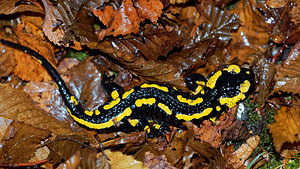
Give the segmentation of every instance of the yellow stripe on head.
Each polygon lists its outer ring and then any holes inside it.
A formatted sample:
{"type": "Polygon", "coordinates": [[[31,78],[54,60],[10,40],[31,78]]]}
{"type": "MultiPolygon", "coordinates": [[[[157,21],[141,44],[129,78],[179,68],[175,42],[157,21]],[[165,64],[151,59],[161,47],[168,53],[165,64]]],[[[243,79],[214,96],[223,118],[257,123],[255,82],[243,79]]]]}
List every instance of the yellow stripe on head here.
{"type": "Polygon", "coordinates": [[[231,72],[240,73],[241,70],[239,66],[235,65],[230,65],[227,69],[228,72],[231,72]]]}
{"type": "Polygon", "coordinates": [[[156,85],[158,84],[145,84],[147,83],[143,84],[139,87],[144,88],[155,88],[161,90],[165,92],[168,92],[169,91],[167,87],[156,85]]]}
{"type": "Polygon", "coordinates": [[[190,121],[194,119],[199,119],[206,116],[210,114],[213,109],[214,108],[209,108],[205,109],[202,113],[197,113],[192,115],[178,114],[176,116],[177,119],[181,120],[190,121]]]}
{"type": "Polygon", "coordinates": [[[119,94],[117,90],[115,90],[111,93],[111,97],[114,99],[118,98],[119,96],[119,94]]]}
{"type": "Polygon", "coordinates": [[[216,73],[209,78],[206,84],[206,86],[212,89],[214,88],[218,79],[222,74],[222,72],[221,71],[217,71],[216,73]]]}

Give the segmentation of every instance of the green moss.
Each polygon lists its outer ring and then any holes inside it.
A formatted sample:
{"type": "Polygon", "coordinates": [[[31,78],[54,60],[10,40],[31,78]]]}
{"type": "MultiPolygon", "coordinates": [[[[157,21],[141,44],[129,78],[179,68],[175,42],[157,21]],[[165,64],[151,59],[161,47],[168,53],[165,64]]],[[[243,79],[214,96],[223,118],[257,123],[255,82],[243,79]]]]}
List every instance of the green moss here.
{"type": "Polygon", "coordinates": [[[67,55],[68,58],[75,58],[81,61],[82,60],[88,55],[86,53],[81,51],[77,51],[70,49],[67,55]]]}

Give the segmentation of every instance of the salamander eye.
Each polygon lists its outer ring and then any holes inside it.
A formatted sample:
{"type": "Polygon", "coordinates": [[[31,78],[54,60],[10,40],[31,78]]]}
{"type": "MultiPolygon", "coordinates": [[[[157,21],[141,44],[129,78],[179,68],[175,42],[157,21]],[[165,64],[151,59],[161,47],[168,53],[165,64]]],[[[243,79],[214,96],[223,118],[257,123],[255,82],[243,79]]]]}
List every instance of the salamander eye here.
{"type": "Polygon", "coordinates": [[[185,83],[189,90],[193,91],[197,91],[196,90],[199,85],[204,86],[206,82],[206,78],[203,75],[199,74],[189,74],[185,79],[185,83]]]}

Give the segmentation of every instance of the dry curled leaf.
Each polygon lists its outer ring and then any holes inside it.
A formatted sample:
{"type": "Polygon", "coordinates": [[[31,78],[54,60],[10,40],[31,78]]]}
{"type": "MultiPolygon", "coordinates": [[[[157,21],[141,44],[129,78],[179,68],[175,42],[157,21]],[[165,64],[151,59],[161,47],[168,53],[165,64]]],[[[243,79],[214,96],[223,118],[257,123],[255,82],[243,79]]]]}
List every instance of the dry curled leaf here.
{"type": "Polygon", "coordinates": [[[252,153],[258,145],[260,141],[260,137],[257,135],[251,137],[246,141],[247,142],[243,144],[229,157],[228,158],[228,163],[232,168],[236,169],[242,166],[252,153]]]}
{"type": "Polygon", "coordinates": [[[145,166],[152,169],[162,169],[160,168],[167,169],[177,169],[169,163],[165,157],[166,156],[156,156],[153,154],[149,152],[147,152],[145,153],[144,166],[145,166]]]}
{"type": "Polygon", "coordinates": [[[294,147],[300,144],[300,123],[299,125],[300,117],[300,110],[299,106],[295,107],[282,106],[279,110],[278,110],[276,115],[274,115],[274,118],[276,122],[269,125],[268,127],[272,135],[274,146],[277,152],[280,152],[285,149],[289,149],[294,147]]]}

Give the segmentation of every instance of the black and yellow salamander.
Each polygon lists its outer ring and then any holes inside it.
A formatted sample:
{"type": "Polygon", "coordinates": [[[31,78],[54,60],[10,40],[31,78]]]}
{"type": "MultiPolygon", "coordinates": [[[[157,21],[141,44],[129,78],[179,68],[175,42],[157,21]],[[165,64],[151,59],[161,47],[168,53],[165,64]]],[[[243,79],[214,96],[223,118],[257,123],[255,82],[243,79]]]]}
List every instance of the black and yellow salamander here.
{"type": "Polygon", "coordinates": [[[135,87],[125,92],[115,84],[108,84],[111,92],[111,97],[107,103],[92,111],[86,110],[80,105],[79,101],[71,92],[53,66],[42,56],[30,48],[8,41],[1,39],[0,42],[5,45],[21,50],[29,54],[35,59],[41,63],[55,82],[61,94],[70,116],[78,123],[91,129],[108,130],[115,129],[127,132],[134,131],[139,131],[146,130],[149,136],[153,137],[161,135],[168,131],[170,126],[176,126],[181,127],[182,122],[186,121],[190,121],[196,124],[201,123],[204,119],[209,119],[213,121],[227,109],[233,107],[239,102],[245,99],[251,91],[254,85],[254,73],[249,69],[240,67],[236,65],[231,65],[214,73],[205,79],[202,75],[196,74],[191,74],[186,77],[186,85],[192,92],[189,93],[183,92],[173,87],[163,86],[156,84],[144,84],[135,87]]]}

